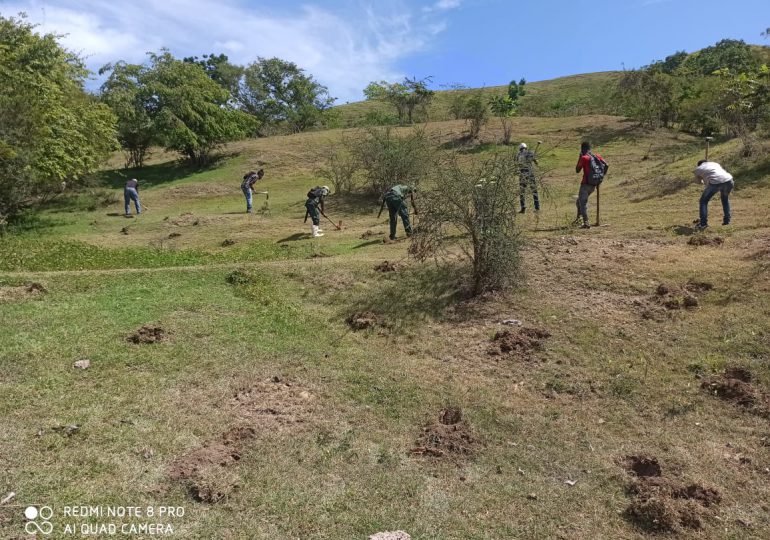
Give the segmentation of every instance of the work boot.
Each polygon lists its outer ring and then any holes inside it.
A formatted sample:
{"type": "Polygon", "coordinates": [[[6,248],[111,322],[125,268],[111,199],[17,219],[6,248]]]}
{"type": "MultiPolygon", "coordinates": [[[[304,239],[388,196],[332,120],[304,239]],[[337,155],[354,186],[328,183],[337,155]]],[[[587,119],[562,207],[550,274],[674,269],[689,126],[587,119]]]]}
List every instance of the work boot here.
{"type": "Polygon", "coordinates": [[[319,231],[319,227],[315,225],[313,225],[312,228],[312,237],[320,237],[325,235],[319,231]]]}
{"type": "Polygon", "coordinates": [[[582,229],[590,229],[590,224],[586,222],[584,222],[581,226],[582,229]]]}
{"type": "Polygon", "coordinates": [[[519,212],[520,214],[524,214],[526,212],[526,208],[521,208],[519,212]]]}

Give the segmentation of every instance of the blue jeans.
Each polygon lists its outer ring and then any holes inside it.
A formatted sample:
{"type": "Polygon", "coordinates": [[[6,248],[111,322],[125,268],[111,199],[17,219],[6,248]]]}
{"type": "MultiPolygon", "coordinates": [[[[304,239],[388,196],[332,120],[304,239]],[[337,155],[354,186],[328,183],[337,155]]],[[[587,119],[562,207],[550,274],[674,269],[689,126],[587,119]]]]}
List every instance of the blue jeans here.
{"type": "Polygon", "coordinates": [[[133,200],[137,215],[141,213],[141,206],[137,190],[134,188],[124,188],[125,215],[131,215],[130,206],[131,201],[133,200]]]}
{"type": "Polygon", "coordinates": [[[251,188],[247,187],[242,187],[242,190],[246,199],[247,207],[247,212],[252,210],[253,194],[251,188]]]}
{"type": "Polygon", "coordinates": [[[719,191],[723,210],[723,225],[730,225],[731,217],[731,212],[729,200],[729,195],[734,187],[734,181],[717,184],[710,184],[705,187],[700,199],[700,224],[703,228],[708,225],[708,203],[719,191]]]}

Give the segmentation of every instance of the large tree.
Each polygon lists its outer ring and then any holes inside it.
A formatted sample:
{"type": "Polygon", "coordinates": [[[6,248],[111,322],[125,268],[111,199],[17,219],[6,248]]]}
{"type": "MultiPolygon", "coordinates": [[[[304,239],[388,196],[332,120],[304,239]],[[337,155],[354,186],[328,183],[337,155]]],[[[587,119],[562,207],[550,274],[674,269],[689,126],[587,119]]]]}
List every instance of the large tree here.
{"type": "Polygon", "coordinates": [[[330,107],[336,99],[329,95],[328,89],[295,64],[278,58],[260,58],[245,68],[236,95],[236,99],[243,110],[255,116],[262,125],[267,126],[285,125],[294,133],[307,130],[320,122],[326,109],[330,107]]]}
{"type": "Polygon", "coordinates": [[[150,66],[140,79],[146,87],[146,110],[154,122],[161,140],[167,149],[180,152],[193,163],[204,164],[210,159],[212,151],[224,143],[244,137],[253,125],[248,116],[230,106],[230,94],[207,75],[202,66],[176,59],[166,50],[159,54],[150,53],[150,66]]]}
{"type": "Polygon", "coordinates": [[[411,124],[414,120],[415,112],[420,112],[423,116],[427,116],[427,110],[436,92],[427,88],[430,78],[420,79],[414,78],[404,78],[403,82],[389,83],[385,81],[371,82],[364,90],[364,94],[368,100],[380,100],[392,105],[396,110],[400,123],[406,121],[411,124]]]}
{"type": "Polygon", "coordinates": [[[126,167],[141,167],[151,145],[157,142],[158,138],[154,121],[148,110],[147,103],[150,97],[143,80],[147,75],[147,68],[142,65],[130,64],[120,61],[113,65],[109,63],[100,70],[99,74],[110,73],[101,88],[101,96],[103,101],[109,105],[118,118],[118,138],[126,157],[126,167]]]}
{"type": "Polygon", "coordinates": [[[83,91],[83,83],[88,73],[80,59],[60,46],[54,34],[39,35],[24,19],[0,18],[0,222],[17,213],[26,206],[60,191],[61,182],[76,182],[95,170],[117,145],[115,129],[116,119],[111,109],[83,91]]]}

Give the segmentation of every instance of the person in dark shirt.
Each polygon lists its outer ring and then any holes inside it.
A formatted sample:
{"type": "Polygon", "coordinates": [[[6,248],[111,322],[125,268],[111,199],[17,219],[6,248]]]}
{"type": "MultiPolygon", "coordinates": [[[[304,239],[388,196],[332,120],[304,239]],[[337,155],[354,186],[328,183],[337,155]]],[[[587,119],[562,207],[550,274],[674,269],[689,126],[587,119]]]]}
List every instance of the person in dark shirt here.
{"type": "Polygon", "coordinates": [[[383,206],[387,205],[389,213],[389,241],[396,240],[397,216],[401,217],[406,235],[411,237],[412,231],[408,207],[405,201],[406,197],[409,196],[416,214],[414,199],[415,187],[408,185],[395,185],[386,192],[383,197],[383,206]]]}
{"type": "Polygon", "coordinates": [[[515,158],[519,166],[520,194],[520,213],[526,213],[526,190],[528,186],[531,190],[533,196],[534,208],[537,213],[540,209],[540,205],[537,186],[537,180],[533,165],[539,165],[534,153],[528,149],[526,143],[519,144],[519,152],[515,158]]]}
{"type": "Polygon", "coordinates": [[[141,205],[138,193],[138,183],[137,179],[133,178],[126,182],[124,189],[125,215],[127,217],[131,217],[130,204],[133,200],[137,216],[141,214],[141,205]]]}
{"type": "Polygon", "coordinates": [[[324,236],[322,229],[320,229],[320,217],[324,211],[324,198],[331,192],[327,186],[316,186],[309,191],[307,195],[307,199],[305,204],[306,208],[305,222],[309,216],[312,222],[311,227],[311,237],[315,238],[324,236]]]}
{"type": "Polygon", "coordinates": [[[246,199],[247,207],[247,213],[252,213],[253,191],[253,186],[257,181],[262,179],[264,175],[264,170],[260,168],[257,172],[251,171],[243,176],[243,181],[241,185],[242,190],[246,199]]]}

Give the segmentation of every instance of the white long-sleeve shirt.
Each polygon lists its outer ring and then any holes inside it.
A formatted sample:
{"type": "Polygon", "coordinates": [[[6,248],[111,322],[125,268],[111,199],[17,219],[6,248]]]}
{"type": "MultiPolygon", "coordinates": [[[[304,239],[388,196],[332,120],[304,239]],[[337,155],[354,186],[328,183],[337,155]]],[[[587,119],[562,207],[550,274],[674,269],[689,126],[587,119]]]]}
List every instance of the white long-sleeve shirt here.
{"type": "Polygon", "coordinates": [[[733,181],[733,176],[721,167],[721,165],[715,162],[708,162],[708,161],[695,168],[695,176],[701,180],[705,184],[720,184],[733,181]]]}

